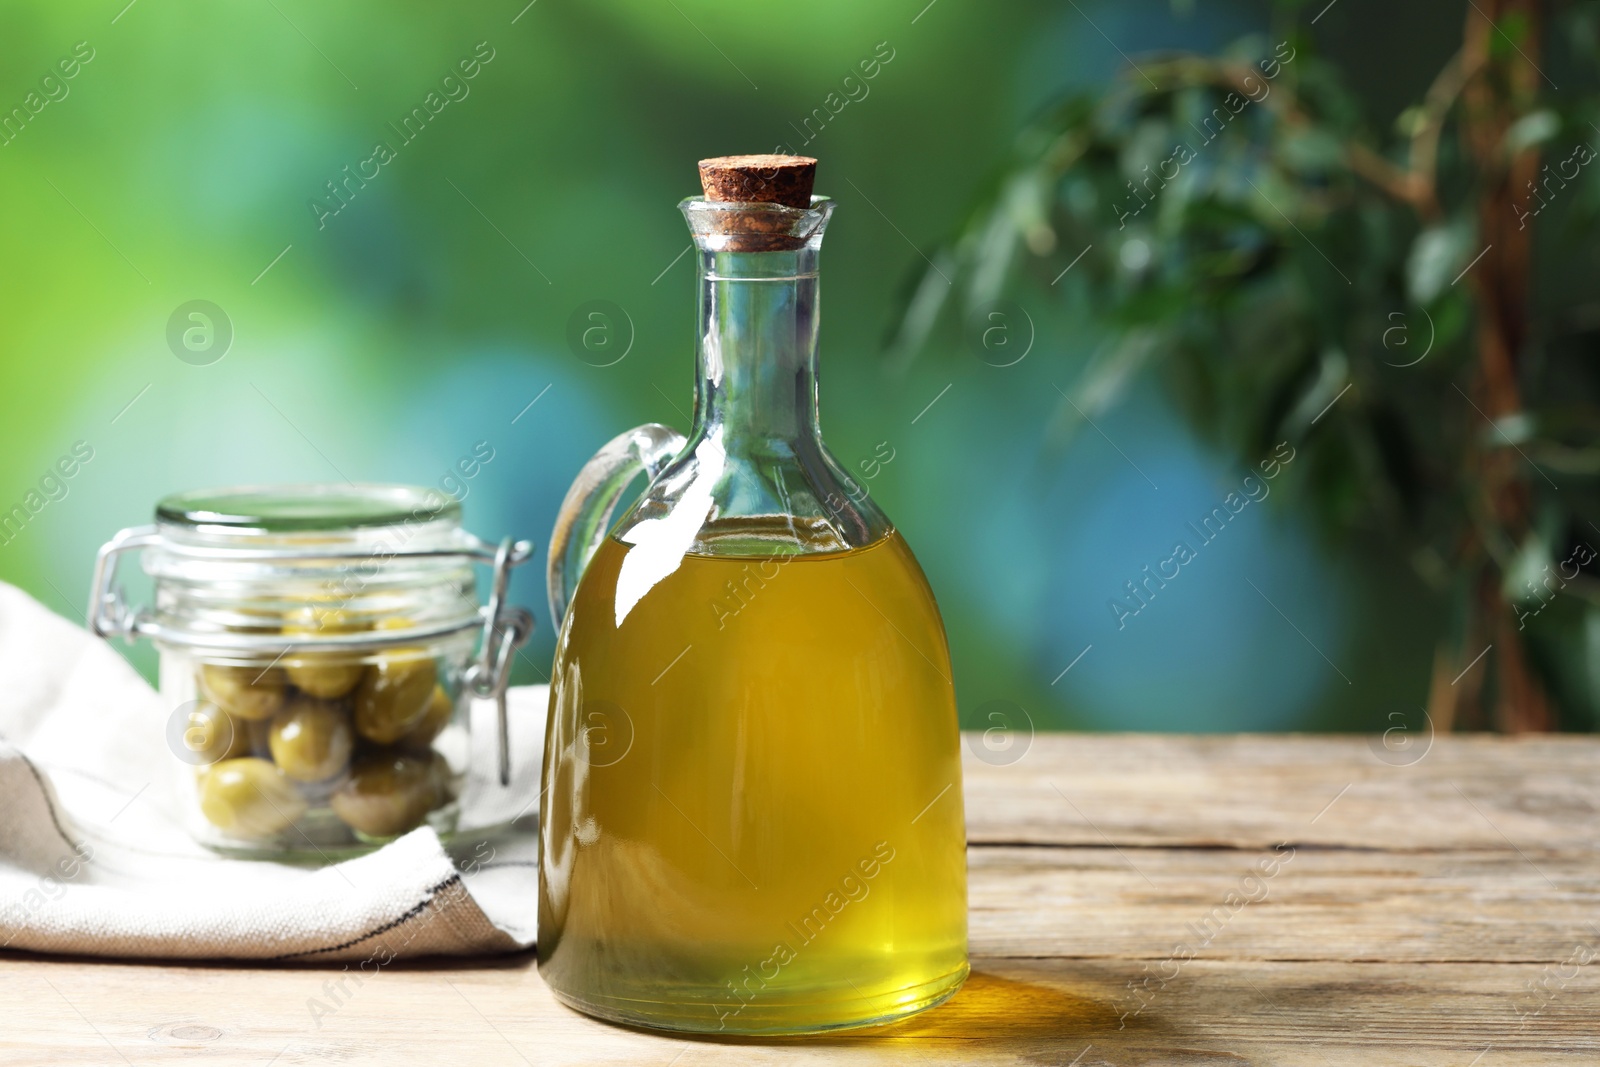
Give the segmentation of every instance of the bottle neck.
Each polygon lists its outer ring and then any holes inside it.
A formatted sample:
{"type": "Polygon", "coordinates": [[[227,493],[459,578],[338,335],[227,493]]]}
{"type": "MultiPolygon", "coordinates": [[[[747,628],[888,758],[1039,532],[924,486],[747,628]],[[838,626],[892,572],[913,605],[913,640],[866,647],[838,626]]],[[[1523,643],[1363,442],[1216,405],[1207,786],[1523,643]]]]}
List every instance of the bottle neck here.
{"type": "Polygon", "coordinates": [[[789,251],[743,252],[701,250],[699,256],[697,383],[691,441],[716,440],[729,455],[792,456],[819,438],[816,367],[819,318],[818,249],[812,245],[789,251]]]}
{"type": "Polygon", "coordinates": [[[822,442],[818,423],[817,358],[819,315],[818,255],[833,202],[816,196],[807,210],[775,204],[685,200],[681,205],[698,251],[699,290],[695,408],[689,438],[651,481],[640,501],[613,527],[612,536],[631,547],[629,557],[659,579],[675,570],[685,554],[748,558],[841,552],[874,544],[893,531],[887,519],[822,442]]]}

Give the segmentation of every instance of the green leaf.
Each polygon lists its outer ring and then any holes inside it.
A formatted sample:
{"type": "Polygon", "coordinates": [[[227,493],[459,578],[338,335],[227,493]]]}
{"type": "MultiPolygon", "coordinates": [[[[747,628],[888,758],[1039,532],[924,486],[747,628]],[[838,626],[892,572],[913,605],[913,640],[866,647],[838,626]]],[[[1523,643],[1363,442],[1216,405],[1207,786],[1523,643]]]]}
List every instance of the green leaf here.
{"type": "Polygon", "coordinates": [[[1285,419],[1286,430],[1295,440],[1303,437],[1315,422],[1320,423],[1329,411],[1330,407],[1349,383],[1349,361],[1343,351],[1331,348],[1323,352],[1319,361],[1318,375],[1285,419]]]}
{"type": "Polygon", "coordinates": [[[1168,343],[1166,332],[1153,328],[1129,329],[1107,348],[1103,348],[1092,360],[1073,389],[1064,395],[1049,433],[1053,445],[1060,447],[1070,440],[1085,419],[1092,420],[1118,401],[1154,352],[1168,343]]]}
{"type": "Polygon", "coordinates": [[[1519,411],[1507,414],[1495,420],[1492,425],[1492,431],[1500,443],[1515,446],[1525,444],[1534,438],[1537,427],[1534,418],[1526,412],[1519,411]]]}
{"type": "Polygon", "coordinates": [[[1600,608],[1591,607],[1585,614],[1583,635],[1586,654],[1584,658],[1588,668],[1590,693],[1600,693],[1600,608]]]}
{"type": "Polygon", "coordinates": [[[1510,602],[1523,604],[1541,601],[1554,594],[1543,589],[1542,583],[1545,569],[1552,564],[1549,544],[1535,533],[1531,533],[1521,545],[1505,570],[1502,588],[1503,594],[1510,602]]]}
{"type": "Polygon", "coordinates": [[[1317,127],[1305,127],[1284,137],[1280,144],[1279,154],[1283,164],[1292,171],[1303,174],[1335,170],[1341,167],[1344,153],[1340,140],[1330,131],[1317,127]]]}
{"type": "Polygon", "coordinates": [[[1523,11],[1510,11],[1503,16],[1497,25],[1497,29],[1511,44],[1519,46],[1527,41],[1531,22],[1523,11]]]}
{"type": "Polygon", "coordinates": [[[1408,138],[1413,137],[1419,132],[1426,120],[1427,111],[1419,105],[1414,105],[1404,109],[1397,118],[1395,124],[1395,130],[1401,135],[1408,138]]]}
{"type": "Polygon", "coordinates": [[[1561,128],[1559,117],[1551,110],[1546,109],[1531,112],[1516,120],[1507,130],[1503,139],[1503,150],[1507,157],[1516,156],[1527,149],[1550,140],[1561,128]]]}
{"type": "Polygon", "coordinates": [[[1413,243],[1406,264],[1406,283],[1411,301],[1421,305],[1431,304],[1453,280],[1467,263],[1471,252],[1472,232],[1466,223],[1459,221],[1423,230],[1413,243]]]}
{"type": "Polygon", "coordinates": [[[949,277],[955,273],[955,257],[946,249],[938,252],[928,270],[924,272],[902,317],[899,330],[890,347],[890,360],[904,370],[926,346],[940,312],[950,296],[952,287],[949,277]]]}

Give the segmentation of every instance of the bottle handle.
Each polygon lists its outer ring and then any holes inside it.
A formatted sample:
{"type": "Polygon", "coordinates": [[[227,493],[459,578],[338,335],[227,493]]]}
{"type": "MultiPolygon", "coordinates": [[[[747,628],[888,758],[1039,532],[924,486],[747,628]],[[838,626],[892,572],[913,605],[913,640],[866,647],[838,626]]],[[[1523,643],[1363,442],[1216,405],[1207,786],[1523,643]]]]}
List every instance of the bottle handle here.
{"type": "Polygon", "coordinates": [[[687,443],[686,437],[669,427],[651,423],[627,431],[610,440],[583,466],[562,502],[548,546],[547,590],[553,628],[558,632],[587,563],[609,531],[614,510],[623,491],[642,470],[652,482],[687,443]]]}

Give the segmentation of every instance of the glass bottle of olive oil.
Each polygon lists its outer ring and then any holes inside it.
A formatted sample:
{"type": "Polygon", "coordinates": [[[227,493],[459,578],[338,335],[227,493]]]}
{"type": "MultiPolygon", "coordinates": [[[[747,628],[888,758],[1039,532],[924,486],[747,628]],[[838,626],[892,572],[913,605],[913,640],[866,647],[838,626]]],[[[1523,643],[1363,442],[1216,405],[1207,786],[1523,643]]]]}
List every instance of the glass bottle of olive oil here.
{"type": "Polygon", "coordinates": [[[615,439],[583,471],[563,507],[551,548],[551,612],[560,621],[544,767],[539,948],[541,974],[565,1003],[601,1017],[654,1028],[725,1033],[797,1033],[889,1022],[949,997],[967,976],[965,844],[956,714],[945,635],[933,594],[904,540],[821,442],[816,410],[817,256],[832,203],[809,193],[815,160],[763,155],[703,161],[704,198],[683,203],[699,253],[700,308],[695,420],[688,437],[646,426],[615,439]],[[608,532],[610,512],[641,468],[651,480],[643,498],[608,532]]]}

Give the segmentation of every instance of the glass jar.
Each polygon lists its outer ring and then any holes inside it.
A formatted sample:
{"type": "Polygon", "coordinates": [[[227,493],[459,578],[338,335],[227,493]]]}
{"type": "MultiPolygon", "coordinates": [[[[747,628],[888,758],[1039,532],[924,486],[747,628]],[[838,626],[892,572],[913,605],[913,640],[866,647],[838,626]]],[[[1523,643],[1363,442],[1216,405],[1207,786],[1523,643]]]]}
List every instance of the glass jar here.
{"type": "Polygon", "coordinates": [[[159,688],[171,713],[165,727],[188,823],[197,841],[223,852],[283,859],[328,860],[368,850],[426,823],[443,834],[487,828],[470,813],[495,811],[495,805],[462,805],[474,761],[469,712],[473,695],[497,700],[500,785],[510,784],[505,695],[511,657],[532,630],[532,615],[504,603],[510,570],[532,555],[529,542],[488,544],[462,530],[459,503],[435,490],[385,485],[305,485],[235,488],[171,495],[158,504],[155,524],[121,531],[99,551],[89,618],[96,634],[150,639],[160,653],[159,688]],[[154,583],[153,606],[132,608],[116,580],[119,557],[136,550],[154,583]],[[494,567],[490,603],[478,606],[474,564],[494,567]]]}

